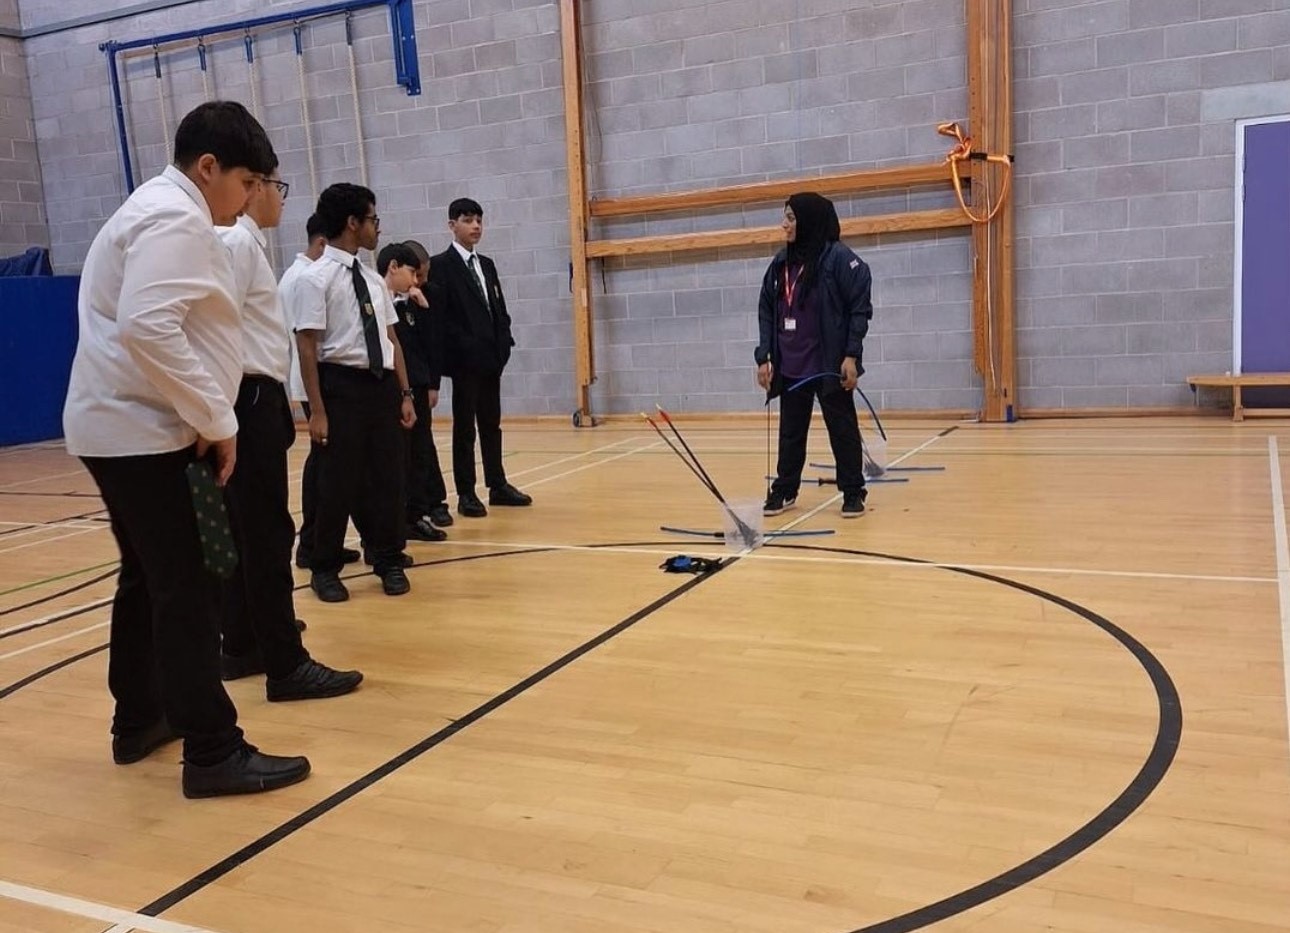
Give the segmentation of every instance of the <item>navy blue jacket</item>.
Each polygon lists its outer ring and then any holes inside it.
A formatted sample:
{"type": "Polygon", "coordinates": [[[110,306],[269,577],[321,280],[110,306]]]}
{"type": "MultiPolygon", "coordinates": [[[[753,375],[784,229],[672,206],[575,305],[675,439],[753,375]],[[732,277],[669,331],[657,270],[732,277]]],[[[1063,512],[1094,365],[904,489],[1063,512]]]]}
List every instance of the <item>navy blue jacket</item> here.
{"type": "MultiPolygon", "coordinates": [[[[817,273],[811,287],[820,290],[820,330],[823,360],[826,369],[839,374],[844,358],[856,358],[858,373],[863,373],[863,344],[873,312],[871,297],[871,274],[868,265],[843,243],[834,241],[826,246],[818,261],[817,273]]],[[[764,276],[759,303],[759,342],[755,352],[755,360],[759,365],[769,360],[773,363],[775,372],[768,397],[775,397],[783,392],[776,322],[776,312],[779,296],[783,293],[787,250],[783,249],[774,257],[764,276]]],[[[821,391],[829,392],[841,388],[840,380],[821,379],[821,391]]]]}

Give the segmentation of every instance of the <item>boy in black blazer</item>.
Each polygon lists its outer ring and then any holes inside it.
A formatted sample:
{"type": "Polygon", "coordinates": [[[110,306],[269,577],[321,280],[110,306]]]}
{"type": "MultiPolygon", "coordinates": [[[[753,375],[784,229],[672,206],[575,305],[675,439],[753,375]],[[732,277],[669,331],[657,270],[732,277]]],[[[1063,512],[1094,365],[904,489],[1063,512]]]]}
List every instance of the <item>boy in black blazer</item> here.
{"type": "Polygon", "coordinates": [[[530,506],[533,500],[507,481],[503,465],[500,420],[500,379],[515,342],[494,261],[475,252],[483,232],[483,210],[479,202],[461,197],[449,205],[449,228],[454,238],[452,245],[430,262],[430,280],[442,298],[442,319],[446,344],[444,374],[453,379],[453,469],[458,498],[458,513],[466,517],[484,517],[488,511],[476,494],[475,440],[478,433],[490,506],[530,506]]]}

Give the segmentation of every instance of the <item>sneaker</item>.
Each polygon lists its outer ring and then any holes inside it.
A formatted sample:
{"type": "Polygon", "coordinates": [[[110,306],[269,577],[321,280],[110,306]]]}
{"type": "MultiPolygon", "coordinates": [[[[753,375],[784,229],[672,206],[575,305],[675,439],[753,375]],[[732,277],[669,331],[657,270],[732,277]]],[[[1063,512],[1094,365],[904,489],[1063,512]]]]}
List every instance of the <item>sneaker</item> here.
{"type": "Polygon", "coordinates": [[[858,491],[844,493],[843,503],[841,513],[843,518],[855,518],[861,516],[866,510],[865,503],[866,493],[863,489],[858,491]]]}
{"type": "Polygon", "coordinates": [[[768,494],[763,507],[763,516],[776,516],[794,507],[796,502],[796,494],[790,496],[778,491],[773,490],[768,494]]]}

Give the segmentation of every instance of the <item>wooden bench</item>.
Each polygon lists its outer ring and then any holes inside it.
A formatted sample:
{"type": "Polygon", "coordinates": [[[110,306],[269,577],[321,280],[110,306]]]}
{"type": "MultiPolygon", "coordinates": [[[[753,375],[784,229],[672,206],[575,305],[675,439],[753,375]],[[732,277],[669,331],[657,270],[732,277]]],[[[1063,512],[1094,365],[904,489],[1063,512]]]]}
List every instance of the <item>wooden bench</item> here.
{"type": "Polygon", "coordinates": [[[1229,386],[1232,390],[1233,402],[1233,420],[1238,422],[1247,417],[1290,417],[1290,408],[1258,408],[1246,409],[1242,402],[1242,389],[1246,387],[1281,387],[1290,388],[1290,372],[1276,372],[1278,373],[1212,374],[1189,376],[1187,382],[1194,392],[1200,387],[1220,388],[1229,386]]]}

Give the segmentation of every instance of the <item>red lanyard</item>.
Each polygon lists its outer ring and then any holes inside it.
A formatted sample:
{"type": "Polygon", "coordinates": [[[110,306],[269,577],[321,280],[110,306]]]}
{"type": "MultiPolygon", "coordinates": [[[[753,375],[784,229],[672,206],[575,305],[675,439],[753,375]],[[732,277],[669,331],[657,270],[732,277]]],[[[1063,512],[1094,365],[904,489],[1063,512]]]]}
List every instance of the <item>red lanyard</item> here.
{"type": "Polygon", "coordinates": [[[804,263],[799,269],[796,276],[790,279],[788,268],[785,269],[785,280],[784,287],[785,301],[790,311],[792,309],[793,299],[797,285],[805,269],[804,263]]]}

